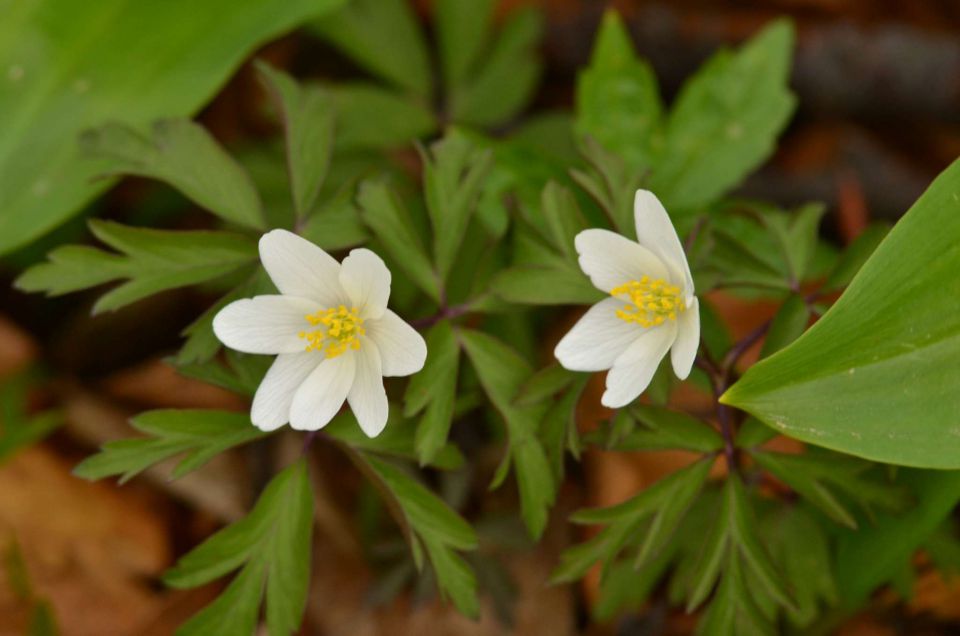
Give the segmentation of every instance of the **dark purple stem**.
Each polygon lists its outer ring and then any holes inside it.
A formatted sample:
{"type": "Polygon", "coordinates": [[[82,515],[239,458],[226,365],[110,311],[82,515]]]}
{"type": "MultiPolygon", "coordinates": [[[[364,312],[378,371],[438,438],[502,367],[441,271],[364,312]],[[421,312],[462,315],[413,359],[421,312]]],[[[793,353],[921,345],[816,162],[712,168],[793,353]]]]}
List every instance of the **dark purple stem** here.
{"type": "Polygon", "coordinates": [[[304,437],[302,449],[302,454],[306,455],[312,443],[317,436],[319,431],[315,430],[313,431],[309,431],[304,437]]]}
{"type": "Polygon", "coordinates": [[[443,307],[434,315],[411,321],[410,325],[419,330],[431,327],[438,322],[442,320],[451,319],[458,317],[467,313],[471,306],[467,304],[443,307]]]}

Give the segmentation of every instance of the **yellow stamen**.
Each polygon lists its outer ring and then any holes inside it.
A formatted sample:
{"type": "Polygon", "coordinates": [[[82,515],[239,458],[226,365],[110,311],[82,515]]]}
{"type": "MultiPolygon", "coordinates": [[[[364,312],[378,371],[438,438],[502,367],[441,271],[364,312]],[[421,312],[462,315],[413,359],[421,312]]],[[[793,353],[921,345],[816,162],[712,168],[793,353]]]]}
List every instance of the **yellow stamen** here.
{"type": "Polygon", "coordinates": [[[639,281],[630,281],[611,290],[610,294],[628,302],[622,309],[616,311],[617,317],[629,323],[635,323],[647,328],[662,324],[668,319],[672,321],[677,319],[677,315],[686,309],[679,287],[669,284],[662,279],[651,279],[644,275],[639,281]]]}
{"type": "Polygon", "coordinates": [[[311,325],[320,328],[310,331],[301,331],[298,336],[307,341],[306,351],[324,351],[327,358],[335,358],[350,349],[355,350],[360,350],[360,343],[359,336],[365,335],[364,322],[358,315],[358,309],[354,307],[347,309],[343,304],[338,307],[321,310],[313,314],[305,316],[306,321],[311,325]]]}

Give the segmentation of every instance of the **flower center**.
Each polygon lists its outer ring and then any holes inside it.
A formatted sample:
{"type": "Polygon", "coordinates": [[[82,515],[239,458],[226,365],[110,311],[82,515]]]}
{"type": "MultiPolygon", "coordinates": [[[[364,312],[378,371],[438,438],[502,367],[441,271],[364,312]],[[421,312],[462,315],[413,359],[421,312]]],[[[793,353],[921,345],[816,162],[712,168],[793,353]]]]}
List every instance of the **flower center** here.
{"type": "Polygon", "coordinates": [[[338,307],[322,310],[304,317],[313,326],[319,328],[309,331],[301,331],[298,336],[307,341],[306,351],[324,351],[327,358],[333,358],[339,356],[349,349],[360,350],[359,336],[364,335],[363,321],[358,314],[358,309],[354,307],[347,309],[343,304],[338,307]]]}
{"type": "Polygon", "coordinates": [[[651,280],[648,276],[644,276],[638,281],[630,281],[611,290],[610,295],[629,301],[624,308],[616,311],[617,317],[629,323],[636,323],[645,328],[661,325],[665,320],[676,320],[678,314],[686,309],[685,303],[681,296],[681,291],[679,287],[668,284],[664,279],[657,279],[651,280]]]}

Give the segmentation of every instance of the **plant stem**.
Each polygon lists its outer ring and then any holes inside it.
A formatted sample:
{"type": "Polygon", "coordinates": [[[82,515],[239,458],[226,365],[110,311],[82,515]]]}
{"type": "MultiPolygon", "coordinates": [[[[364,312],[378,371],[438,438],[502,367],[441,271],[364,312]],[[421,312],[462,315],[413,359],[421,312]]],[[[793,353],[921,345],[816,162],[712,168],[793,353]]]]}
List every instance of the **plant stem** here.
{"type": "Polygon", "coordinates": [[[419,330],[431,327],[438,322],[442,320],[455,318],[465,314],[469,311],[471,306],[469,303],[459,305],[455,305],[450,307],[441,307],[439,311],[434,315],[419,319],[413,320],[410,323],[414,328],[419,330]]]}

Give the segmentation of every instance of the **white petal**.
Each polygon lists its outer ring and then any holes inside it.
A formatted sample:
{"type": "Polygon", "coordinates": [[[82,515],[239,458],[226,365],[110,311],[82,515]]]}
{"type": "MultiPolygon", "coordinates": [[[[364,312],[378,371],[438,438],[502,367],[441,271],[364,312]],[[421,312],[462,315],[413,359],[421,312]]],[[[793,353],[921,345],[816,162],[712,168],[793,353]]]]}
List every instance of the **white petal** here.
{"type": "Polygon", "coordinates": [[[375,344],[365,338],[362,343],[361,348],[355,355],[356,361],[356,375],[348,396],[350,406],[361,428],[368,437],[373,438],[382,432],[387,422],[389,409],[381,371],[381,362],[380,355],[375,344]]]}
{"type": "Polygon", "coordinates": [[[325,359],[322,353],[313,351],[279,355],[271,366],[256,392],[251,411],[251,418],[254,425],[265,431],[275,430],[289,421],[291,406],[296,392],[309,374],[325,359]]]}
{"type": "Polygon", "coordinates": [[[575,238],[575,246],[579,256],[579,262],[582,269],[590,278],[595,287],[607,293],[612,289],[631,280],[639,280],[645,275],[655,279],[668,279],[668,270],[657,256],[639,244],[611,231],[599,229],[590,229],[580,232],[575,238]]]}
{"type": "Polygon", "coordinates": [[[271,279],[282,294],[313,299],[326,308],[338,306],[347,302],[347,298],[341,287],[339,280],[340,265],[337,261],[318,246],[303,238],[286,230],[277,229],[262,235],[259,246],[261,260],[271,279]]]}
{"type": "Polygon", "coordinates": [[[554,354],[562,366],[570,370],[581,371],[599,371],[611,368],[617,358],[644,330],[640,325],[624,321],[616,316],[616,311],[624,307],[626,303],[616,298],[607,298],[592,306],[556,346],[554,354]]]}
{"type": "Polygon", "coordinates": [[[360,315],[366,319],[379,319],[385,312],[389,298],[391,282],[391,274],[381,258],[369,249],[360,248],[352,250],[342,263],[339,278],[342,286],[354,306],[358,307],[360,315]]]}
{"type": "Polygon", "coordinates": [[[619,408],[628,404],[638,397],[648,386],[659,364],[676,338],[677,326],[672,321],[647,330],[629,346],[615,362],[606,379],[606,390],[601,399],[603,405],[612,408],[619,408]]]}
{"type": "Polygon", "coordinates": [[[689,266],[678,235],[669,215],[659,200],[652,192],[645,190],[637,190],[635,197],[635,225],[639,243],[659,257],[671,270],[674,284],[683,284],[686,297],[688,298],[695,292],[689,266]]]}
{"type": "Polygon", "coordinates": [[[291,406],[290,417],[291,427],[298,430],[318,430],[326,425],[338,412],[346,399],[354,380],[356,364],[356,358],[352,350],[336,357],[324,359],[316,369],[312,371],[296,392],[291,406]]]}
{"type": "Polygon", "coordinates": [[[679,379],[683,380],[687,378],[693,365],[700,341],[700,324],[698,300],[695,296],[685,310],[678,315],[678,331],[676,340],[671,349],[671,360],[674,372],[679,379]]]}
{"type": "Polygon", "coordinates": [[[408,376],[423,369],[427,353],[426,343],[420,333],[403,320],[395,313],[388,308],[380,319],[365,323],[367,337],[375,341],[381,357],[382,373],[383,377],[408,376]]]}
{"type": "Polygon", "coordinates": [[[247,353],[264,354],[294,353],[304,351],[307,343],[297,335],[310,326],[305,316],[319,310],[319,305],[312,300],[290,296],[264,295],[232,302],[218,312],[213,321],[213,330],[220,341],[230,348],[247,353]]]}

